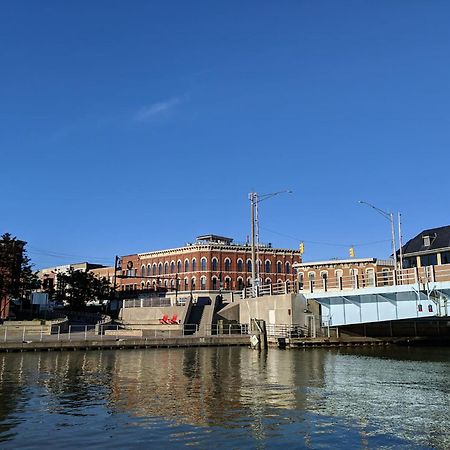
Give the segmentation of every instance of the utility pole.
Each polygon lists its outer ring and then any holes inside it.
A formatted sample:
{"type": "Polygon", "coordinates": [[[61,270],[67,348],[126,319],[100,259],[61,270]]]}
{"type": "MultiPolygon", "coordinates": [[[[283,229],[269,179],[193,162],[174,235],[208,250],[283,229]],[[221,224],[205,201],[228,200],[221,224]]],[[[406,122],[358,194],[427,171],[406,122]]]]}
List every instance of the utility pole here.
{"type": "Polygon", "coordinates": [[[403,249],[402,251],[403,243],[401,227],[401,214],[402,213],[398,212],[398,227],[399,243],[399,247],[400,265],[400,269],[403,269],[403,249]]]}
{"type": "Polygon", "coordinates": [[[390,221],[391,227],[391,235],[392,247],[394,262],[394,266],[396,270],[397,268],[397,262],[396,245],[395,232],[394,217],[392,212],[386,212],[367,202],[361,200],[357,203],[364,204],[375,210],[384,217],[388,220],[390,221]]]}
{"type": "Polygon", "coordinates": [[[284,190],[273,193],[260,195],[254,192],[250,193],[249,197],[251,209],[251,245],[252,267],[252,296],[254,297],[258,296],[259,277],[260,277],[258,264],[257,263],[257,256],[259,256],[259,223],[258,204],[263,201],[283,193],[293,193],[289,190],[284,190]]]}

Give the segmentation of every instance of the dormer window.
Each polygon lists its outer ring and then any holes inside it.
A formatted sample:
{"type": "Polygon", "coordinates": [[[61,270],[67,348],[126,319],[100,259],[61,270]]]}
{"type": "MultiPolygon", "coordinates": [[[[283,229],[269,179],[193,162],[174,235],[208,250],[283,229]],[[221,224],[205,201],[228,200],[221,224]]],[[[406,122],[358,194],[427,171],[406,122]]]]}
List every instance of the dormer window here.
{"type": "Polygon", "coordinates": [[[422,236],[423,240],[423,246],[425,247],[429,247],[433,243],[437,236],[435,234],[433,235],[424,235],[422,236]]]}

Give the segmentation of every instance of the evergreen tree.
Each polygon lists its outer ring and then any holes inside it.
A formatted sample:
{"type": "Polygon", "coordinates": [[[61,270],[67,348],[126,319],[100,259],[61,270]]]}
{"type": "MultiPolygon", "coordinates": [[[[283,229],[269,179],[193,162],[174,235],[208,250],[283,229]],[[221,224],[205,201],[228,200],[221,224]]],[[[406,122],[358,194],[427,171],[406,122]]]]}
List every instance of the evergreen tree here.
{"type": "Polygon", "coordinates": [[[4,297],[11,298],[26,299],[33,290],[39,288],[40,284],[37,274],[33,269],[29,258],[26,253],[26,242],[19,240],[8,233],[4,233],[0,238],[0,298],[4,297]]]}

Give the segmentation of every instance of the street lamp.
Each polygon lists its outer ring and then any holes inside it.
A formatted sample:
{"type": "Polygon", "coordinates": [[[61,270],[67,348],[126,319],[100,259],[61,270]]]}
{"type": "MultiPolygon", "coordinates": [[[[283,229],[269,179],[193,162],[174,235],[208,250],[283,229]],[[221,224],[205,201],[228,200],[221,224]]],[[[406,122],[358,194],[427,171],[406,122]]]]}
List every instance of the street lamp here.
{"type": "Polygon", "coordinates": [[[257,265],[256,257],[259,250],[259,225],[258,208],[258,204],[263,201],[278,195],[286,193],[293,193],[290,189],[267,194],[258,195],[260,194],[253,192],[249,193],[249,197],[251,208],[251,243],[252,265],[252,288],[253,296],[257,296],[257,286],[259,282],[259,268],[257,265]]]}
{"type": "Polygon", "coordinates": [[[392,246],[394,261],[394,266],[396,270],[397,268],[397,264],[396,245],[395,234],[394,221],[394,217],[392,212],[386,212],[367,202],[359,200],[358,203],[367,205],[376,211],[388,220],[390,221],[391,225],[391,234],[392,246]]]}

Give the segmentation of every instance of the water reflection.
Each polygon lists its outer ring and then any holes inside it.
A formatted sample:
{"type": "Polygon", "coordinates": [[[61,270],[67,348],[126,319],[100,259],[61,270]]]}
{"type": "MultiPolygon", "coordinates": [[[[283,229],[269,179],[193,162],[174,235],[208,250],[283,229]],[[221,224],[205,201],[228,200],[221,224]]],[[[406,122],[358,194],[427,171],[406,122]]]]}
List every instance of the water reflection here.
{"type": "Polygon", "coordinates": [[[73,438],[77,445],[115,445],[129,447],[145,445],[150,438],[155,446],[212,446],[251,448],[285,444],[302,448],[333,447],[337,448],[393,446],[407,448],[449,448],[450,442],[447,433],[450,423],[450,349],[375,349],[284,351],[272,350],[262,354],[245,348],[206,348],[62,353],[4,354],[0,356],[0,441],[12,447],[25,446],[32,440],[34,447],[47,446],[49,433],[55,446],[73,438]]]}

